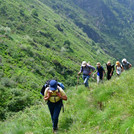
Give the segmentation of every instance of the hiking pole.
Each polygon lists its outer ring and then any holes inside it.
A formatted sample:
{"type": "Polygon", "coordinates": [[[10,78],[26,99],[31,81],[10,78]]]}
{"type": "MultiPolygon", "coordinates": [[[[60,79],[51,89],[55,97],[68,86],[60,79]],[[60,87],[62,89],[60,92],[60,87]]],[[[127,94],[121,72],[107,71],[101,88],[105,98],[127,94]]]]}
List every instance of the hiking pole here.
{"type": "Polygon", "coordinates": [[[77,80],[76,91],[79,83],[79,75],[77,75],[77,80]]]}

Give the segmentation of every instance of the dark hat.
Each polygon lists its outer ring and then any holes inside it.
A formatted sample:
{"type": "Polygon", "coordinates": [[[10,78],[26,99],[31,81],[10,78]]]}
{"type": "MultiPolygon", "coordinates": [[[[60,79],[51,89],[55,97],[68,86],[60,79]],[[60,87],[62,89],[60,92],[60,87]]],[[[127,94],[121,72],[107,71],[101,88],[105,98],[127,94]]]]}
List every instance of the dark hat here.
{"type": "Polygon", "coordinates": [[[49,84],[50,86],[50,90],[52,90],[53,91],[57,89],[57,81],[55,80],[51,80],[49,84]]]}

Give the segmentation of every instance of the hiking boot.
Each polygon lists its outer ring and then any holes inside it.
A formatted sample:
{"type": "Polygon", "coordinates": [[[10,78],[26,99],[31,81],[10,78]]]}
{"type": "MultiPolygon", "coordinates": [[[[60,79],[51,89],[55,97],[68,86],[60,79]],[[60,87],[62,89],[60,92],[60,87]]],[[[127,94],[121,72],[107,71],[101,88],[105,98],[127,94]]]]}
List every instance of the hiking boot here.
{"type": "Polygon", "coordinates": [[[53,128],[53,133],[56,134],[58,130],[58,128],[53,128]]]}

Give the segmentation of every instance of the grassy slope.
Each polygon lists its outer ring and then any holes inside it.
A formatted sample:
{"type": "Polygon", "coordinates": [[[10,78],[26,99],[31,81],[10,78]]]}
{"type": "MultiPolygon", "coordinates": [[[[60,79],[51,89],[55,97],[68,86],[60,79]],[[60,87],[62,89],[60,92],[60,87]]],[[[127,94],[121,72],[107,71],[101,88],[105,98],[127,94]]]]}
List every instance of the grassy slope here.
{"type": "Polygon", "coordinates": [[[5,119],[8,115],[6,114],[13,113],[19,111],[23,109],[27,106],[31,104],[36,104],[36,99],[40,99],[39,93],[41,88],[45,81],[49,79],[56,78],[67,86],[72,86],[76,84],[76,75],[80,68],[80,65],[83,60],[90,61],[94,66],[98,60],[103,63],[107,62],[109,59],[114,60],[109,55],[105,54],[103,50],[96,44],[72,22],[64,17],[57,14],[50,8],[44,4],[37,0],[17,0],[0,0],[0,91],[1,89],[0,96],[0,119],[5,119]]]}
{"type": "MultiPolygon", "coordinates": [[[[84,133],[91,134],[95,133],[106,134],[111,134],[115,133],[117,134],[130,133],[134,133],[134,88],[133,90],[134,84],[134,69],[122,73],[121,77],[114,77],[111,81],[107,81],[103,84],[98,85],[95,83],[90,83],[92,90],[90,91],[84,88],[84,86],[79,86],[78,89],[74,88],[67,89],[66,92],[68,97],[68,101],[64,103],[65,105],[65,114],[61,113],[59,123],[59,133],[78,134],[86,134],[84,133]],[[101,111],[98,102],[102,102],[103,106],[101,111]]],[[[5,134],[23,134],[26,132],[32,132],[35,134],[47,134],[52,133],[51,126],[51,121],[47,105],[42,101],[40,105],[34,106],[25,110],[24,112],[20,112],[15,116],[4,122],[0,124],[0,133],[5,134]]]]}

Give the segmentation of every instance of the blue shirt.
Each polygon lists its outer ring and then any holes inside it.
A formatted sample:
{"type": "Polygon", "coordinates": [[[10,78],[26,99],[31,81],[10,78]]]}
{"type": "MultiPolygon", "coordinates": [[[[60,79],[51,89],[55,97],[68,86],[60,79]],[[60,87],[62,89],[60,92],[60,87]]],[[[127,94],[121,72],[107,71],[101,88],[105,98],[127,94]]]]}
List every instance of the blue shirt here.
{"type": "Polygon", "coordinates": [[[101,77],[103,77],[103,74],[104,70],[102,66],[99,68],[97,66],[97,75],[101,77]]]}
{"type": "Polygon", "coordinates": [[[81,66],[81,68],[80,72],[83,72],[83,75],[90,75],[88,74],[92,71],[90,70],[94,71],[96,69],[94,67],[90,65],[87,65],[84,67],[81,66]]]}

